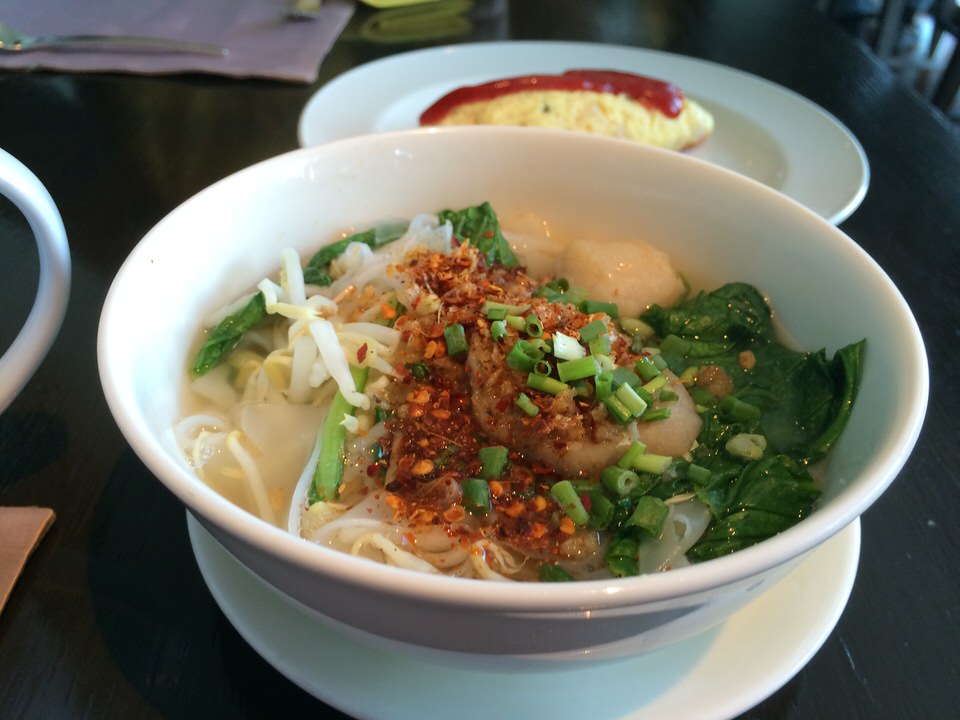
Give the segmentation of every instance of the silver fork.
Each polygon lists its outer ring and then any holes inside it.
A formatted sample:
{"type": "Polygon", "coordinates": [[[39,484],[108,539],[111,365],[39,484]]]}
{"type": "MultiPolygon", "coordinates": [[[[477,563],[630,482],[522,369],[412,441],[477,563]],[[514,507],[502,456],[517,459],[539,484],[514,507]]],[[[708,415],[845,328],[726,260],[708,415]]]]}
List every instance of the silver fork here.
{"type": "Polygon", "coordinates": [[[117,35],[95,35],[87,34],[58,36],[54,35],[33,37],[25,35],[7,25],[0,23],[0,52],[25,52],[33,50],[61,48],[71,49],[122,50],[147,50],[225,56],[229,53],[227,49],[211,44],[186,41],[175,39],[117,35]]]}

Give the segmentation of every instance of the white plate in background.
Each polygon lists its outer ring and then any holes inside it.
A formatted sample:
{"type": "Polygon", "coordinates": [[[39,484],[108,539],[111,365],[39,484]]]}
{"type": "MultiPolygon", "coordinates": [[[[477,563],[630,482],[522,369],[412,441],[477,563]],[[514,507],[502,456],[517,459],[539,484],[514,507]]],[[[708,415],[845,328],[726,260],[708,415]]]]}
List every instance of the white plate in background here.
{"type": "Polygon", "coordinates": [[[298,134],[301,146],[310,146],[354,135],[418,127],[420,114],[441,96],[462,85],[472,85],[504,77],[559,72],[572,68],[613,69],[649,76],[674,83],[715,115],[715,133],[702,145],[687,153],[753,178],[797,200],[836,225],[844,220],[860,205],[869,184],[869,165],[864,151],[852,133],[826,111],[800,95],[758,77],[706,61],[658,51],[602,44],[527,41],[462,44],[401,53],[354,68],[325,84],[308,102],[299,119],[298,134]]]}

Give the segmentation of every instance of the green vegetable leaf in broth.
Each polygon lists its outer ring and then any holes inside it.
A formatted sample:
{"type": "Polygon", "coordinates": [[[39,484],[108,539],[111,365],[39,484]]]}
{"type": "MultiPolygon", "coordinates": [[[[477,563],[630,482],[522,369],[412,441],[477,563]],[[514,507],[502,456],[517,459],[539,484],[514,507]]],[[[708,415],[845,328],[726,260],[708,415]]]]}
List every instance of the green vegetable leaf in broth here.
{"type": "Polygon", "coordinates": [[[350,236],[323,247],[314,254],[304,269],[304,283],[322,286],[328,286],[334,281],[329,272],[329,264],[343,253],[352,242],[360,242],[375,250],[402,237],[407,229],[407,224],[384,224],[350,236]]]}
{"type": "Polygon", "coordinates": [[[500,264],[505,267],[516,267],[519,263],[509,244],[502,234],[497,215],[487,201],[480,205],[468,207],[458,211],[448,210],[441,211],[438,216],[441,223],[448,221],[452,224],[454,235],[463,240],[468,240],[483,254],[490,265],[500,264]]]}
{"type": "Polygon", "coordinates": [[[267,317],[263,293],[256,292],[244,307],[222,320],[210,333],[196,356],[191,372],[196,377],[201,376],[220,363],[238,344],[246,332],[261,323],[267,317]]]}

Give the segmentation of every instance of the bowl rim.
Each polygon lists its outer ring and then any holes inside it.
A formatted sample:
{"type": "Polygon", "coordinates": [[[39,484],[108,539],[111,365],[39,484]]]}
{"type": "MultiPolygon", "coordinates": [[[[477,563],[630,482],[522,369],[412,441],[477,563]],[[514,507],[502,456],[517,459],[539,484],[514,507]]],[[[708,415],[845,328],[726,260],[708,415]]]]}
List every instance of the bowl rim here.
{"type": "Polygon", "coordinates": [[[746,580],[805,554],[858,518],[889,486],[908,459],[922,428],[929,390],[929,376],[923,340],[914,316],[889,276],[854,240],[811,210],[759,182],[687,155],[616,139],[535,128],[474,127],[447,127],[401,130],[356,136],[283,153],[234,172],[193,195],[155,224],[135,246],[118,271],[105,298],[99,324],[97,349],[100,380],[107,403],[124,437],[147,468],[206,525],[210,523],[243,542],[293,565],[377,592],[439,604],[520,612],[552,612],[583,608],[614,609],[694,595],[746,580]],[[606,580],[590,580],[573,583],[501,583],[413,572],[359,558],[297,538],[239,508],[168,457],[159,439],[152,437],[134,407],[124,399],[122,384],[108,349],[113,341],[112,311],[124,280],[137,257],[149,251],[169,217],[223,187],[284,166],[300,166],[310,159],[362,150],[365,146],[417,142],[431,143],[433,137],[451,137],[464,142],[521,137],[521,142],[556,142],[561,136],[565,143],[576,142],[641,158],[647,155],[700,174],[720,176],[738,192],[756,194],[760,203],[778,203],[795,221],[811,224],[861,256],[860,260],[899,302],[909,343],[897,349],[916,370],[908,412],[899,419],[895,435],[899,442],[872,457],[867,469],[872,473],[865,491],[844,490],[797,525],[772,538],[722,558],[667,572],[606,580]]]}

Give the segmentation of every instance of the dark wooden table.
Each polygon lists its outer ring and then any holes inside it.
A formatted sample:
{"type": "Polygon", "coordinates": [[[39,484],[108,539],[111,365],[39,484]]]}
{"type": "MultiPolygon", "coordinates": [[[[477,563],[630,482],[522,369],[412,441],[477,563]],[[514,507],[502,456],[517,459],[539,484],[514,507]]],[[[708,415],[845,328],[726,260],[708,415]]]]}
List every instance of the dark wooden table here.
{"type": "MultiPolygon", "coordinates": [[[[835,631],[812,661],[772,697],[742,716],[748,718],[940,719],[960,717],[960,410],[960,299],[960,132],[808,2],[656,1],[513,0],[499,17],[483,17],[490,4],[477,2],[468,34],[406,43],[376,43],[358,38],[357,30],[375,11],[361,8],[326,60],[313,87],[202,77],[144,77],[0,72],[0,145],[34,170],[59,205],[71,243],[74,267],[71,301],[61,333],[42,368],[0,420],[0,504],[52,506],[58,520],[27,566],[0,620],[0,718],[232,718],[341,716],[289,682],[256,654],[224,618],[202,581],[189,545],[182,506],[147,471],[120,436],[101,394],[96,365],[96,325],[108,285],[123,259],[147,230],[182,201],[224,175],[296,146],[296,121],[305,102],[325,82],[363,62],[415,48],[461,41],[516,39],[584,40],[659,49],[729,65],[788,87],[827,109],[850,128],[865,147],[873,172],[869,193],[859,210],[841,226],[889,272],[911,305],[926,339],[933,382],[927,421],[913,456],[890,490],[863,516],[861,564],[852,597],[835,631]]],[[[5,306],[0,314],[0,343],[9,343],[34,292],[32,240],[18,215],[4,203],[0,207],[0,278],[5,306]]],[[[442,708],[437,717],[455,717],[454,708],[442,708]]]]}

